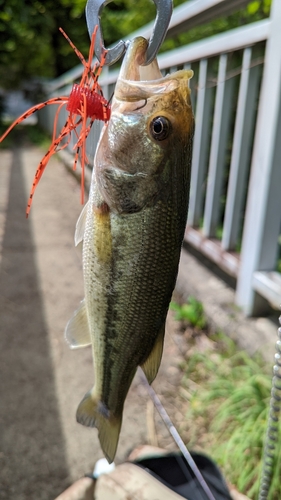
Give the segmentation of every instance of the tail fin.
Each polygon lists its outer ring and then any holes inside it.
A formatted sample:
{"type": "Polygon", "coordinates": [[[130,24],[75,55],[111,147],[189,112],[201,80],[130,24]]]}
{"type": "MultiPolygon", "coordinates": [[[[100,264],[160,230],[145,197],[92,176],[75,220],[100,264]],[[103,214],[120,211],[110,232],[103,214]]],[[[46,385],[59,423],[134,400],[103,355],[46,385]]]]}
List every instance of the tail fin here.
{"type": "Polygon", "coordinates": [[[84,397],[77,409],[76,416],[77,421],[83,425],[97,428],[101,447],[109,463],[113,462],[116,453],[122,421],[122,415],[118,418],[112,416],[104,404],[96,398],[93,391],[89,391],[84,397]]]}

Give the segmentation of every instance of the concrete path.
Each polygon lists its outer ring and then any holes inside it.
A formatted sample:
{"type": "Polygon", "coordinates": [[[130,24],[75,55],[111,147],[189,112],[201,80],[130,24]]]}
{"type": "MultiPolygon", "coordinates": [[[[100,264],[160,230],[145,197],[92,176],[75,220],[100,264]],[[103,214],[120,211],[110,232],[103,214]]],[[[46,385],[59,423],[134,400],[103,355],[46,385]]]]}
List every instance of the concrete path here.
{"type": "MultiPolygon", "coordinates": [[[[35,500],[52,500],[75,480],[92,470],[97,459],[103,457],[95,430],[86,428],[76,423],[75,416],[77,405],[93,383],[92,357],[90,348],[71,351],[64,341],[63,334],[66,323],[83,297],[81,250],[75,249],[73,240],[75,224],[81,210],[79,185],[56,157],[51,160],[36,190],[29,219],[25,220],[25,209],[34,173],[44,151],[34,147],[26,149],[19,147],[11,151],[0,151],[0,356],[0,499],[35,500]]],[[[148,397],[137,376],[126,402],[123,423],[116,461],[121,462],[134,447],[147,442],[146,414],[148,397]]],[[[175,387],[178,383],[178,365],[180,353],[168,334],[168,342],[156,387],[159,394],[176,394],[175,387]]],[[[163,445],[174,446],[164,427],[161,431],[163,445]]],[[[167,402],[167,410],[173,410],[171,403],[167,402]]]]}

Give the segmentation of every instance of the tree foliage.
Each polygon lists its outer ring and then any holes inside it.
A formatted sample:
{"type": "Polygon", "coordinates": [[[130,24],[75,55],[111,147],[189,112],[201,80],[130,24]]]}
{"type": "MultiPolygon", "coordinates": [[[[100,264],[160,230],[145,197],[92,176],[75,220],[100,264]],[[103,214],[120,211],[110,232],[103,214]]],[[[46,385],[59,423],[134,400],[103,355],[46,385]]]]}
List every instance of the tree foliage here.
{"type": "MultiPolygon", "coordinates": [[[[7,88],[20,87],[24,81],[34,77],[53,78],[78,64],[77,56],[59,31],[60,26],[64,29],[81,52],[86,55],[89,48],[89,39],[85,19],[85,10],[86,0],[0,0],[0,85],[7,88]]],[[[115,0],[104,8],[102,18],[102,28],[106,46],[126,36],[155,18],[155,6],[152,0],[115,0]]],[[[165,50],[238,26],[247,22],[267,16],[269,12],[271,0],[253,0],[247,8],[233,15],[213,22],[205,26],[196,28],[171,40],[167,40],[163,46],[165,50]]],[[[174,0],[174,6],[181,4],[185,0],[174,0]]]]}
{"type": "Polygon", "coordinates": [[[0,0],[0,42],[1,46],[0,65],[0,77],[2,86],[20,86],[23,81],[33,76],[51,78],[66,71],[70,66],[78,63],[58,29],[60,25],[68,32],[69,30],[79,41],[79,35],[84,39],[84,46],[86,46],[86,33],[85,22],[82,18],[83,14],[84,2],[76,1],[77,6],[81,4],[80,10],[73,7],[74,3],[69,0],[54,1],[50,0],[8,0],[0,0]]]}

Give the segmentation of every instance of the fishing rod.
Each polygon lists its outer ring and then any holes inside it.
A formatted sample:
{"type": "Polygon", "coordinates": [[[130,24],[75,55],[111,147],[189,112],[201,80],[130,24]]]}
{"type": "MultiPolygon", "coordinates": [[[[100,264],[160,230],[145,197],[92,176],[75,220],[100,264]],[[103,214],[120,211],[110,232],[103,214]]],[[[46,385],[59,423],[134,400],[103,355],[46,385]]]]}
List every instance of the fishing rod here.
{"type": "MultiPolygon", "coordinates": [[[[213,494],[204,478],[191,455],[184,443],[178,432],[172,422],[169,416],[152,386],[148,384],[147,380],[141,370],[139,370],[140,375],[142,383],[144,384],[155,406],[165,425],[169,431],[179,449],[193,472],[199,483],[206,495],[209,500],[216,500],[213,494]]],[[[186,473],[186,469],[184,472],[186,473]]]]}

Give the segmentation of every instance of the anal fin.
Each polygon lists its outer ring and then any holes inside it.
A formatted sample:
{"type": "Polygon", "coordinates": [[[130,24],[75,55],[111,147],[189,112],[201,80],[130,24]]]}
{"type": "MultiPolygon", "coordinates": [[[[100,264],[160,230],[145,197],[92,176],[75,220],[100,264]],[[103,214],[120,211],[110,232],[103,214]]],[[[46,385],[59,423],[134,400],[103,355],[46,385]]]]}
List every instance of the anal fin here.
{"type": "Polygon", "coordinates": [[[79,348],[85,347],[91,344],[91,340],[85,303],[85,299],[83,299],[80,304],[78,309],[76,310],[71,318],[67,324],[65,330],[65,338],[70,347],[74,349],[79,348]]]}
{"type": "Polygon", "coordinates": [[[152,350],[145,362],[141,366],[147,379],[149,384],[151,384],[155,378],[159,369],[162,357],[165,329],[165,322],[159,332],[152,350]]]}

